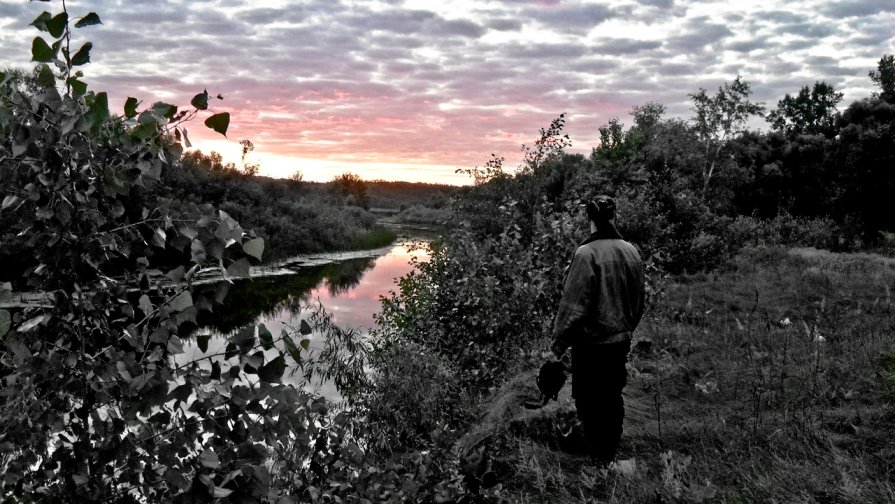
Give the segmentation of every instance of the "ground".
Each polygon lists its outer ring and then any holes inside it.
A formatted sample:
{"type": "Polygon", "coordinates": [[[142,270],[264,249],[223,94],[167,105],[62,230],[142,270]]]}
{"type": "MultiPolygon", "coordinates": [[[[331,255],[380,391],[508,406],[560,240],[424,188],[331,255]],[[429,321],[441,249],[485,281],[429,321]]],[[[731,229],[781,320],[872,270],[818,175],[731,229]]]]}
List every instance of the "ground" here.
{"type": "Polygon", "coordinates": [[[729,267],[716,273],[678,277],[668,281],[665,296],[651,308],[637,332],[629,364],[629,384],[625,392],[627,414],[618,463],[607,469],[595,467],[581,452],[582,441],[568,384],[557,401],[539,410],[524,409],[519,403],[536,395],[534,368],[523,369],[492,396],[476,425],[456,444],[470,475],[491,493],[514,502],[547,503],[580,502],[895,502],[895,301],[895,260],[870,254],[838,254],[810,249],[757,249],[744,251],[729,267]]]}

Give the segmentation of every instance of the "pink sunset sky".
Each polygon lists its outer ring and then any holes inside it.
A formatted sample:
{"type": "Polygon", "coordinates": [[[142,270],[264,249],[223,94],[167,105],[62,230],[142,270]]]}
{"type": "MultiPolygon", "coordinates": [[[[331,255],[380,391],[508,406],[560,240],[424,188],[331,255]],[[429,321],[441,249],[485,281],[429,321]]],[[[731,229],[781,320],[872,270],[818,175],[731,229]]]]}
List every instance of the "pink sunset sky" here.
{"type": "MultiPolygon", "coordinates": [[[[250,160],[261,164],[261,174],[284,178],[301,169],[306,180],[326,181],[348,170],[366,178],[464,184],[470,180],[454,170],[482,165],[492,153],[505,156],[511,168],[519,162],[521,144],[531,142],[559,113],[565,113],[573,152],[589,153],[597,140],[597,128],[615,116],[628,123],[630,108],[653,100],[668,106],[668,116],[690,117],[688,94],[702,87],[712,90],[739,74],[752,84],[755,99],[772,108],[783,95],[823,79],[845,93],[845,104],[870,95],[873,89],[867,74],[883,54],[894,53],[895,0],[757,0],[735,2],[706,0],[538,1],[506,0],[460,1],[376,0],[278,1],[72,0],[66,3],[73,18],[95,10],[104,24],[78,30],[75,46],[88,39],[95,44],[84,77],[93,90],[108,92],[113,111],[119,111],[129,95],[148,105],[157,99],[182,106],[205,88],[226,98],[212,107],[233,114],[227,139],[206,130],[199,120],[188,126],[193,143],[204,151],[219,150],[227,160],[239,162],[239,139],[250,139],[257,147],[250,160]]],[[[0,0],[0,66],[30,67],[30,44],[38,30],[27,25],[44,10],[59,12],[62,3],[0,0]]]]}

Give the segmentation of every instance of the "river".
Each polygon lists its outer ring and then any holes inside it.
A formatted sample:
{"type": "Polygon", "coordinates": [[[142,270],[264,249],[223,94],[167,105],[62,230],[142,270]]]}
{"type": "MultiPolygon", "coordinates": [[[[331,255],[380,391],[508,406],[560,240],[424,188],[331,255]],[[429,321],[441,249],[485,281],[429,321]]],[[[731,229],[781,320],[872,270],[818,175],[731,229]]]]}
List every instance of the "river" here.
{"type": "MultiPolygon", "coordinates": [[[[192,338],[184,346],[185,353],[177,356],[176,361],[181,364],[223,351],[227,341],[226,336],[248,326],[265,325],[276,339],[286,327],[297,328],[310,314],[307,308],[309,303],[319,302],[332,316],[333,322],[343,328],[352,328],[365,335],[375,325],[374,316],[381,308],[380,298],[397,289],[396,279],[412,271],[411,258],[424,262],[429,255],[421,242],[404,237],[391,246],[376,250],[295,258],[276,266],[255,271],[254,278],[237,281],[231,286],[223,305],[216,308],[211,316],[199,319],[200,326],[195,336],[210,336],[207,350],[203,353],[192,338]]],[[[332,383],[306,385],[331,400],[338,400],[339,395],[332,383]]],[[[322,345],[322,335],[312,332],[308,337],[311,351],[319,350],[322,345]]],[[[288,368],[283,382],[304,384],[300,376],[291,377],[288,368]]]]}

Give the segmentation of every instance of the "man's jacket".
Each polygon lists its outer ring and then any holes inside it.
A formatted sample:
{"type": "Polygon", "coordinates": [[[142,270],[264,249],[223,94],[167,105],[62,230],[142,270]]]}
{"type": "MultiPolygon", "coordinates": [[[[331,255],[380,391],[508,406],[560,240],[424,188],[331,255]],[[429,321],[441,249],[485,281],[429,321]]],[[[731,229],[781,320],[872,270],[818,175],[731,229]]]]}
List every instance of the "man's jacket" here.
{"type": "Polygon", "coordinates": [[[555,343],[564,348],[574,344],[596,344],[621,342],[630,339],[643,314],[645,302],[644,270],[641,258],[635,247],[622,239],[614,227],[609,225],[595,232],[577,248],[565,279],[563,295],[554,324],[553,334],[555,343]]]}

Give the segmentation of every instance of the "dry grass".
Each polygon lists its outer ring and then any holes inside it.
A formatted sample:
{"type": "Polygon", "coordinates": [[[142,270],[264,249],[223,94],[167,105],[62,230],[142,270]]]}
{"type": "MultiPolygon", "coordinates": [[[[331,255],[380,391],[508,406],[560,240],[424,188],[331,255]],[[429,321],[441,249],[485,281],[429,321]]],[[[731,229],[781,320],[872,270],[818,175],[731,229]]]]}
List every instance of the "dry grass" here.
{"type": "Polygon", "coordinates": [[[523,396],[535,394],[533,372],[523,373],[497,393],[479,423],[458,445],[460,452],[484,448],[502,484],[501,495],[514,502],[807,502],[895,502],[895,299],[895,262],[878,256],[834,254],[807,250],[761,250],[745,251],[727,272],[680,278],[668,288],[666,297],[639,329],[636,337],[642,342],[631,356],[629,385],[626,390],[627,418],[619,459],[627,461],[621,470],[595,468],[579,452],[581,442],[567,385],[559,401],[541,410],[525,410],[517,405],[523,396]]]}

